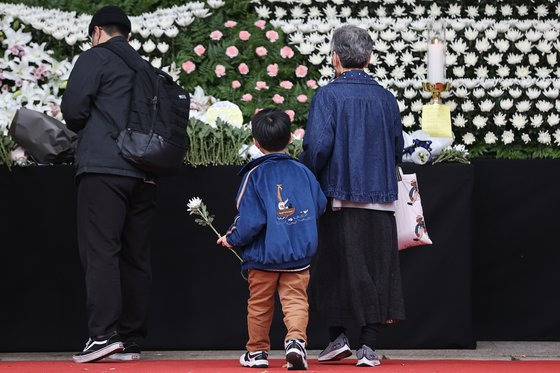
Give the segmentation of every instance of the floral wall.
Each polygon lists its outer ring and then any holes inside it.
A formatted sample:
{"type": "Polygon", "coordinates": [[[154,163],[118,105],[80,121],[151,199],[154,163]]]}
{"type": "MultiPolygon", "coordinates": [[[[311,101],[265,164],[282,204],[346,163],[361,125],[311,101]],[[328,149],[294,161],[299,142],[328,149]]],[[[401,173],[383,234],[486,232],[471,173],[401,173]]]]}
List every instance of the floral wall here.
{"type": "MultiPolygon", "coordinates": [[[[239,106],[245,123],[258,108],[274,106],[287,111],[293,120],[294,129],[305,126],[308,104],[315,90],[334,77],[330,64],[329,34],[339,25],[349,23],[368,29],[375,43],[369,72],[398,98],[405,131],[420,130],[422,105],[429,102],[431,95],[420,88],[427,74],[426,62],[427,34],[433,20],[444,23],[447,48],[447,79],[452,85],[451,91],[444,94],[444,103],[450,106],[455,143],[465,145],[473,155],[513,158],[560,158],[560,66],[557,61],[560,50],[560,4],[556,1],[490,1],[354,0],[196,1],[128,1],[120,4],[132,14],[132,46],[154,66],[162,68],[177,78],[183,86],[193,93],[193,118],[189,128],[193,140],[198,135],[197,152],[212,145],[225,130],[229,149],[220,161],[207,161],[218,155],[207,155],[204,162],[199,153],[191,155],[191,163],[231,163],[242,162],[238,150],[250,140],[245,127],[234,128],[221,122],[206,124],[204,114],[209,105],[218,100],[227,100],[239,106]]],[[[2,81],[0,104],[0,159],[10,164],[13,144],[7,135],[7,128],[16,109],[24,105],[60,118],[59,105],[71,67],[77,55],[89,47],[86,31],[91,15],[99,5],[79,8],[70,1],[52,1],[53,10],[33,7],[37,2],[29,1],[27,5],[0,3],[0,77],[2,81]]]]}

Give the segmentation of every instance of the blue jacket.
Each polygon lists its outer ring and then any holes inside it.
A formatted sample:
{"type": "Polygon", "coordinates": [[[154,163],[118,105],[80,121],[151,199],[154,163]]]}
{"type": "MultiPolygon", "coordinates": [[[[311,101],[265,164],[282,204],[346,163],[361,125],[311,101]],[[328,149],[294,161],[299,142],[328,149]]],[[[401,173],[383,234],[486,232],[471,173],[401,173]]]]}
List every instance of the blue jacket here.
{"type": "Polygon", "coordinates": [[[401,162],[403,145],[402,127],[397,100],[390,92],[382,87],[367,74],[360,70],[352,70],[344,73],[333,81],[319,90],[312,99],[303,145],[304,150],[299,159],[316,174],[326,196],[354,202],[391,202],[397,199],[396,163],[401,162]]]}
{"type": "Polygon", "coordinates": [[[315,177],[304,165],[285,154],[271,153],[252,161],[243,167],[239,173],[243,177],[236,200],[239,213],[225,236],[229,244],[242,249],[243,271],[252,268],[266,270],[272,270],[302,268],[309,265],[317,247],[317,232],[316,221],[324,211],[327,202],[315,177]]]}

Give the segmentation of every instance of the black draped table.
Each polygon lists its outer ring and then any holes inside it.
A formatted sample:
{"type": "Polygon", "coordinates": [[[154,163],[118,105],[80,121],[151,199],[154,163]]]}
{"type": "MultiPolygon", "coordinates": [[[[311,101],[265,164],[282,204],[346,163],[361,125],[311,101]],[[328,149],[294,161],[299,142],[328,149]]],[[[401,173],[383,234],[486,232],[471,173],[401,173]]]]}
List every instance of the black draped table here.
{"type": "MultiPolygon", "coordinates": [[[[76,244],[75,187],[72,166],[15,168],[12,172],[0,167],[0,194],[2,198],[0,221],[0,282],[2,298],[0,351],[78,351],[87,337],[85,313],[85,288],[76,244]]],[[[158,214],[153,236],[153,292],[147,349],[243,349],[247,338],[246,317],[247,283],[240,277],[240,267],[234,255],[215,245],[216,236],[209,228],[197,225],[186,210],[188,198],[200,196],[215,216],[215,224],[223,233],[235,214],[234,199],[240,179],[235,175],[240,167],[190,167],[184,166],[178,175],[160,180],[158,188],[158,214]]],[[[473,297],[472,284],[481,287],[472,263],[476,226],[491,235],[489,221],[497,217],[473,205],[476,165],[443,164],[432,166],[404,165],[405,173],[416,172],[422,196],[427,227],[434,244],[407,249],[400,254],[407,316],[406,321],[386,329],[379,338],[379,348],[474,348],[476,333],[492,338],[492,318],[488,318],[486,309],[472,301],[487,301],[488,294],[477,294],[473,297]],[[473,224],[473,214],[477,211],[484,216],[482,226],[473,224]],[[473,324],[473,310],[477,311],[482,326],[473,324]]],[[[325,326],[319,316],[312,312],[309,330],[309,348],[323,348],[327,340],[325,326]]],[[[282,348],[284,330],[278,305],[271,333],[273,348],[282,348]]],[[[512,232],[497,220],[509,240],[517,241],[524,232],[512,232]]],[[[476,177],[494,178],[485,163],[482,171],[476,177]]],[[[486,249],[499,251],[505,248],[496,243],[486,249]]],[[[493,275],[486,266],[483,272],[485,280],[493,275]]],[[[515,316],[493,313],[492,317],[506,316],[511,321],[515,316]]],[[[506,283],[504,277],[490,291],[506,283]]],[[[512,200],[508,214],[517,206],[512,200]]],[[[527,193],[527,198],[539,192],[535,190],[527,193]]],[[[493,310],[504,312],[493,303],[493,310]]]]}

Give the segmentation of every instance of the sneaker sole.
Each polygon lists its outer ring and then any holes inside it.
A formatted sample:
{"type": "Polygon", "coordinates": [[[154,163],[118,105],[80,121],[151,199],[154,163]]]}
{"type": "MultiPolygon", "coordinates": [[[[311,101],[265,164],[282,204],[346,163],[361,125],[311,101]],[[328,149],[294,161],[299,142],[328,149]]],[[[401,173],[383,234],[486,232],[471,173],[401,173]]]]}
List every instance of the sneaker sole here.
{"type": "Polygon", "coordinates": [[[319,356],[318,359],[319,362],[337,361],[348,357],[352,355],[352,353],[348,346],[345,346],[339,349],[335,350],[334,350],[323,356],[319,356]]]}
{"type": "Polygon", "coordinates": [[[140,353],[116,353],[108,356],[108,358],[113,360],[128,361],[139,360],[140,358],[140,353]]]}
{"type": "Polygon", "coordinates": [[[73,361],[76,363],[83,363],[94,362],[102,359],[112,354],[123,351],[124,347],[122,342],[116,342],[103,348],[85,355],[73,356],[73,361]]]}
{"type": "Polygon", "coordinates": [[[288,363],[288,370],[306,370],[307,368],[307,363],[305,359],[300,353],[296,352],[288,352],[286,355],[286,359],[288,363]]]}
{"type": "Polygon", "coordinates": [[[358,361],[356,365],[358,367],[371,367],[378,366],[381,364],[379,360],[370,360],[365,357],[363,358],[358,360],[358,361]]]}

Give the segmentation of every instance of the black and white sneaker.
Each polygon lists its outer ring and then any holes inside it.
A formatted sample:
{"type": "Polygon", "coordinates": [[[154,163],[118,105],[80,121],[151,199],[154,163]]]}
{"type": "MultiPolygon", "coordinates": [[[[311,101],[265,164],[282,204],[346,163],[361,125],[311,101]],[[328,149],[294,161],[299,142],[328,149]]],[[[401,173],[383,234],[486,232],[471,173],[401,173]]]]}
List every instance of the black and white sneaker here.
{"type": "Polygon", "coordinates": [[[248,352],[248,351],[240,357],[240,364],[245,367],[258,368],[268,368],[268,352],[266,351],[248,352]]]}
{"type": "Polygon", "coordinates": [[[358,359],[356,366],[361,367],[372,367],[376,366],[381,365],[379,357],[374,350],[369,347],[365,345],[363,345],[356,351],[356,355],[358,359]]]}
{"type": "Polygon", "coordinates": [[[124,344],[124,348],[122,352],[113,354],[108,357],[109,359],[125,361],[139,360],[141,353],[141,348],[136,342],[132,341],[125,341],[124,344]]]}
{"type": "Polygon", "coordinates": [[[116,331],[106,336],[91,338],[87,342],[83,351],[74,355],[73,356],[73,361],[77,363],[84,363],[93,362],[104,358],[112,354],[123,351],[124,347],[116,331]]]}
{"type": "Polygon", "coordinates": [[[328,346],[319,354],[318,359],[319,362],[336,361],[343,359],[352,355],[348,340],[344,333],[341,333],[334,341],[330,342],[328,346]]]}
{"type": "Polygon", "coordinates": [[[301,340],[293,339],[285,341],[285,346],[287,365],[288,370],[306,370],[308,366],[307,363],[307,356],[305,346],[305,342],[301,340]]]}

